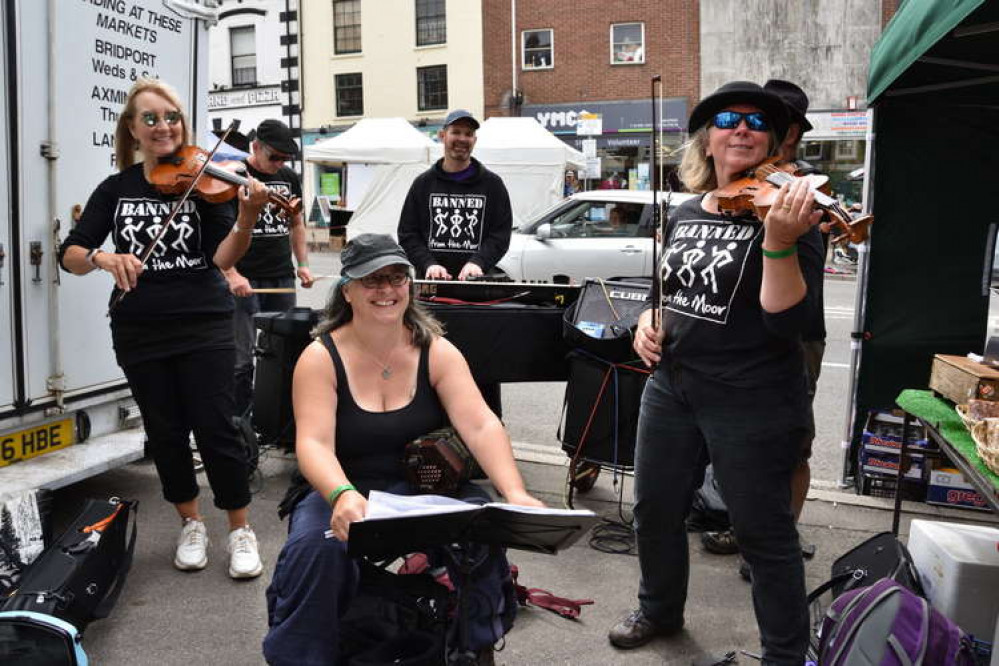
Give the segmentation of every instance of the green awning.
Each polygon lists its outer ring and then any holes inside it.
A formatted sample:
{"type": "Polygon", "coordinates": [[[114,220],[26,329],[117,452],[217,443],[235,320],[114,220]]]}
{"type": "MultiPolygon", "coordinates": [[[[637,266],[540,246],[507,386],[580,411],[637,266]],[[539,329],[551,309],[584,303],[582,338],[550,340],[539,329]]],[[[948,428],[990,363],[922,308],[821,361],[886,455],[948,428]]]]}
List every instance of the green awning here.
{"type": "Polygon", "coordinates": [[[903,87],[913,92],[932,92],[999,82],[999,72],[996,68],[996,40],[999,35],[995,21],[999,19],[998,3],[984,0],[905,0],[872,50],[868,87],[868,105],[891,88],[903,87]]]}

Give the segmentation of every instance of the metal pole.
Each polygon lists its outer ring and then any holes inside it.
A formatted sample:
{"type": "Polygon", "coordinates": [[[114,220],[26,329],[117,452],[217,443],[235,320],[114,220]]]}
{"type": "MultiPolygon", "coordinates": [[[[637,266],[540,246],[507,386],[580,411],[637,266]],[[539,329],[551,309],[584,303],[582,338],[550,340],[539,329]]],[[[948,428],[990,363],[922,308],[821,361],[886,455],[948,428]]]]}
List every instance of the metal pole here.
{"type": "MultiPolygon", "coordinates": [[[[844,430],[841,442],[841,472],[838,482],[839,488],[846,488],[850,470],[850,453],[858,406],[857,394],[860,362],[862,354],[863,331],[869,270],[869,239],[858,246],[858,252],[855,309],[850,344],[851,351],[850,362],[847,407],[844,422],[844,430]]],[[[869,214],[873,207],[873,169],[875,161],[874,148],[874,115],[872,110],[868,110],[868,129],[866,138],[867,150],[865,156],[863,199],[863,214],[869,214]]]]}

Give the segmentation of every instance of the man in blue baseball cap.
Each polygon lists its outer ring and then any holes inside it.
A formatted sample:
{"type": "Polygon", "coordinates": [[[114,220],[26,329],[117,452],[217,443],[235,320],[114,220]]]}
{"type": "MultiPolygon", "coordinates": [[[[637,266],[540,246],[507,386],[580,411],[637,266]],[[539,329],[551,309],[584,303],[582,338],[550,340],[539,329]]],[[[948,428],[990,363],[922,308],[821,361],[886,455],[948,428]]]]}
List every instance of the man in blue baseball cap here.
{"type": "Polygon", "coordinates": [[[404,204],[398,226],[398,239],[417,271],[417,277],[426,279],[463,280],[480,276],[492,268],[508,250],[512,228],[512,214],[508,193],[500,177],[487,169],[472,156],[479,123],[469,111],[457,108],[448,114],[438,136],[443,146],[443,157],[414,180],[404,204]]]}
{"type": "MultiPolygon", "coordinates": [[[[398,241],[415,267],[417,277],[430,280],[473,279],[484,275],[503,257],[509,246],[512,229],[512,211],[508,192],[501,178],[472,157],[479,123],[469,111],[457,108],[448,114],[438,135],[443,147],[443,157],[413,181],[404,203],[397,230],[398,241]]],[[[498,416],[502,416],[500,384],[479,385],[488,405],[498,416]]]]}

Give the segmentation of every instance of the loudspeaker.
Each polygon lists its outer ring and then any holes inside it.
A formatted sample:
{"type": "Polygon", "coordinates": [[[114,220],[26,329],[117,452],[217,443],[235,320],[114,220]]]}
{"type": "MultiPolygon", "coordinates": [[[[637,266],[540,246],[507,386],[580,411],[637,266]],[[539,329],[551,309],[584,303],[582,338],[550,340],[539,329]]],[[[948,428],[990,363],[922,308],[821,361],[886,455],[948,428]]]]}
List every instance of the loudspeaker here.
{"type": "Polygon", "coordinates": [[[310,332],[318,321],[319,313],[309,308],[297,307],[285,312],[258,314],[254,316],[254,325],[259,331],[255,352],[256,358],[253,403],[253,423],[265,444],[279,445],[287,450],[294,450],[295,434],[291,396],[292,379],[294,368],[300,354],[311,341],[310,332]]]}
{"type": "Polygon", "coordinates": [[[603,466],[629,469],[634,466],[634,454],[640,402],[648,372],[640,362],[622,364],[606,363],[585,354],[573,353],[570,357],[569,379],[567,385],[565,421],[561,447],[570,457],[599,464],[603,466]]]}
{"type": "Polygon", "coordinates": [[[633,330],[644,307],[651,287],[650,280],[637,281],[599,280],[588,278],[583,285],[580,295],[575,304],[566,310],[563,322],[563,335],[569,346],[582,349],[610,361],[623,361],[636,358],[631,348],[633,330]]]}

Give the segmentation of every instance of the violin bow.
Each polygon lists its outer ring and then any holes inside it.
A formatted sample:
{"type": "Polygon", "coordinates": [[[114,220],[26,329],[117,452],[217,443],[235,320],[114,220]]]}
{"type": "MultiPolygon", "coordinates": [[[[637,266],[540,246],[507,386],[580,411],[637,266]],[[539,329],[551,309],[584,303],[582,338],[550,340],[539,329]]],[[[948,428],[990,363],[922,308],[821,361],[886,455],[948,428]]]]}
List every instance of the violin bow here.
{"type": "Polygon", "coordinates": [[[659,244],[662,240],[662,212],[658,203],[658,185],[656,181],[657,174],[661,177],[658,171],[658,154],[660,146],[657,133],[659,110],[656,105],[656,89],[658,84],[661,92],[661,75],[657,74],[651,78],[652,129],[651,136],[651,157],[650,161],[653,202],[653,226],[655,230],[653,236],[652,269],[652,300],[653,304],[652,323],[654,328],[658,329],[660,323],[661,291],[659,260],[659,244]]]}
{"type": "MultiPolygon", "coordinates": [[[[165,235],[182,207],[193,191],[202,175],[219,148],[226,140],[229,134],[238,127],[238,121],[233,121],[225,131],[211,150],[179,200],[175,204],[153,241],[146,248],[140,258],[140,268],[144,268],[154,250],[165,235]]],[[[112,312],[128,292],[120,289],[108,308],[106,316],[110,316],[112,312]]]]}

